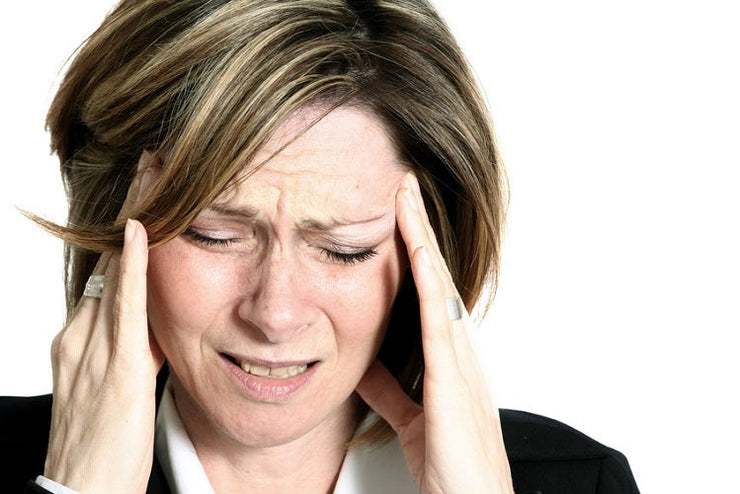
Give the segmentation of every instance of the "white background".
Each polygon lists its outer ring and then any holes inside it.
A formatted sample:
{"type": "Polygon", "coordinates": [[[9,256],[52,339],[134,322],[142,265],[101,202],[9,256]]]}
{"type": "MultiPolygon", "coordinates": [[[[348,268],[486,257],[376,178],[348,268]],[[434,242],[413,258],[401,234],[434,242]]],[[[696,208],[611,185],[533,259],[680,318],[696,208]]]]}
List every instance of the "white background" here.
{"type": "MultiPolygon", "coordinates": [[[[498,298],[481,329],[481,349],[502,407],[523,409],[555,417],[626,453],[643,492],[723,492],[736,486],[740,439],[738,394],[739,360],[736,334],[740,331],[740,237],[738,230],[740,207],[740,74],[740,18],[733,1],[499,1],[441,0],[437,3],[467,52],[487,94],[510,176],[512,199],[498,298]]],[[[44,1],[5,4],[0,25],[2,175],[0,179],[1,270],[0,394],[37,394],[51,391],[48,346],[63,320],[61,245],[20,216],[15,205],[63,222],[65,205],[55,159],[50,158],[43,120],[60,68],[79,42],[99,23],[112,2],[99,0],[44,1]]]]}

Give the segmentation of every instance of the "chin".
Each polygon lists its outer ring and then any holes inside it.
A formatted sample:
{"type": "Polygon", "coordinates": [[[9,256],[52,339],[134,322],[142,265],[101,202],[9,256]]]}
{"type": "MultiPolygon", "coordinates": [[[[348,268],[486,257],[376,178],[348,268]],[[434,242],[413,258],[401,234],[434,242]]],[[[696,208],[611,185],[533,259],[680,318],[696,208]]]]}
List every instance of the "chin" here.
{"type": "Polygon", "coordinates": [[[173,389],[181,418],[194,442],[199,438],[210,442],[219,437],[236,447],[259,448],[280,446],[303,439],[310,440],[317,437],[342,437],[342,442],[350,440],[357,423],[357,413],[360,401],[350,389],[344,399],[311,389],[287,401],[257,401],[251,400],[231,389],[220,390],[206,387],[209,391],[207,397],[193,396],[176,377],[173,381],[173,389]]]}

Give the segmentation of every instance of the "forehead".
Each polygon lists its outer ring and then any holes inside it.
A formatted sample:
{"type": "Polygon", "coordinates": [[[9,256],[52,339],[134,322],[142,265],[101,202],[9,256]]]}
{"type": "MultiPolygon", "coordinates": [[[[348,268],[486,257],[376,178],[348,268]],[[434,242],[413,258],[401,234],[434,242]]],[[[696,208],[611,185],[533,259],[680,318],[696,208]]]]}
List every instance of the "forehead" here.
{"type": "Polygon", "coordinates": [[[245,169],[245,173],[256,164],[262,164],[257,171],[240,181],[223,196],[219,202],[236,203],[258,209],[271,209],[278,205],[288,208],[294,213],[310,217],[344,214],[352,216],[374,214],[384,214],[389,207],[393,208],[396,190],[406,171],[384,126],[371,112],[360,108],[347,106],[338,108],[322,117],[324,109],[307,109],[295,113],[282,124],[245,169]]]}

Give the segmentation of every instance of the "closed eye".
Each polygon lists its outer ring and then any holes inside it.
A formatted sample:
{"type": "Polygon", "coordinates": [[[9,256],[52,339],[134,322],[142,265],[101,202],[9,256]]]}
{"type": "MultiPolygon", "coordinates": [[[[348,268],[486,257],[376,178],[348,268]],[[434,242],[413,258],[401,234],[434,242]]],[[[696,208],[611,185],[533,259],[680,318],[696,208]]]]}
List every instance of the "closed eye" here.
{"type": "Polygon", "coordinates": [[[239,240],[238,238],[222,238],[210,237],[190,227],[183,232],[183,235],[196,242],[207,246],[226,247],[231,245],[239,240]]]}
{"type": "Polygon", "coordinates": [[[322,254],[328,259],[333,262],[348,265],[353,265],[357,263],[366,261],[377,255],[377,251],[373,249],[368,249],[358,252],[351,253],[339,252],[327,249],[321,249],[322,254]]]}

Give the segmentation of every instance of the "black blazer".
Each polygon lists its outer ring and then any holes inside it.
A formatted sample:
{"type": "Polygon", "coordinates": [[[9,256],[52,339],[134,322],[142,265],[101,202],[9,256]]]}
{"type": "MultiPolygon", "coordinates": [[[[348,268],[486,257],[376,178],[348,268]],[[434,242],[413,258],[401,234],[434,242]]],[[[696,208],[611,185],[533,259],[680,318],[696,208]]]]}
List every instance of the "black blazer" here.
{"type": "MultiPolygon", "coordinates": [[[[626,458],[619,452],[604,446],[566,425],[551,419],[520,411],[500,410],[506,448],[511,467],[516,494],[635,494],[639,492],[626,458]]],[[[33,482],[36,476],[43,473],[50,424],[51,395],[24,398],[0,396],[0,491],[4,493],[47,493],[33,482]]],[[[148,494],[171,494],[162,470],[155,457],[147,491],[148,494]]]]}

